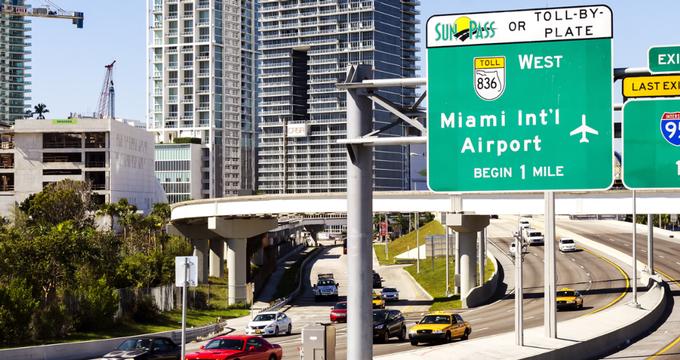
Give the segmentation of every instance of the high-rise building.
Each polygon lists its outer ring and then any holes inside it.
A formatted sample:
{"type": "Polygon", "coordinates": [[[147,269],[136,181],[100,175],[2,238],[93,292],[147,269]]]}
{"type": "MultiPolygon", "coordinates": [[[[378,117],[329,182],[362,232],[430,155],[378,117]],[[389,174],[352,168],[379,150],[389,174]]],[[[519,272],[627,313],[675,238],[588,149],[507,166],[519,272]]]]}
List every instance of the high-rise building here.
{"type": "Polygon", "coordinates": [[[256,115],[254,78],[255,74],[256,9],[254,0],[148,0],[148,106],[147,129],[155,134],[157,143],[173,143],[179,138],[201,139],[201,177],[191,181],[200,181],[201,198],[235,195],[242,190],[254,190],[254,142],[256,115]]]}
{"type": "MultiPolygon", "coordinates": [[[[31,83],[26,79],[30,76],[28,72],[29,66],[27,65],[30,60],[28,56],[31,52],[27,49],[30,45],[28,31],[31,29],[26,26],[31,22],[27,18],[19,16],[13,16],[0,12],[0,123],[11,124],[17,119],[22,118],[28,105],[26,101],[30,100],[28,87],[31,83]]],[[[0,5],[5,6],[11,5],[24,6],[24,0],[0,0],[0,5]]]]}
{"type": "MultiPolygon", "coordinates": [[[[259,9],[261,58],[259,91],[258,190],[267,193],[298,193],[346,191],[346,149],[336,141],[346,137],[346,92],[336,89],[336,82],[344,80],[348,64],[372,64],[375,78],[415,77],[416,57],[418,0],[261,0],[259,9]]],[[[406,146],[376,147],[374,158],[374,189],[379,190],[400,190],[409,188],[409,154],[406,146]]],[[[381,90],[384,97],[399,105],[413,104],[415,97],[414,89],[394,88],[381,90]]],[[[394,118],[385,110],[376,106],[374,110],[374,128],[378,129],[390,123],[394,118]]],[[[398,137],[404,134],[405,126],[395,126],[383,133],[398,137]]]]}

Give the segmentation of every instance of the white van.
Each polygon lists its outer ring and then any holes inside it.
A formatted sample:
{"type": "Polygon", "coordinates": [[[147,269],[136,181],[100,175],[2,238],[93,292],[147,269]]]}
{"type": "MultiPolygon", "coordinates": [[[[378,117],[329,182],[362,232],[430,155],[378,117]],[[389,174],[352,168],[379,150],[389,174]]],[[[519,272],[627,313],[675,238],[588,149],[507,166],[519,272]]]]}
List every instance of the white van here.
{"type": "Polygon", "coordinates": [[[531,228],[528,228],[524,230],[524,239],[530,246],[533,245],[543,245],[544,243],[544,238],[543,234],[539,231],[531,228]]]}

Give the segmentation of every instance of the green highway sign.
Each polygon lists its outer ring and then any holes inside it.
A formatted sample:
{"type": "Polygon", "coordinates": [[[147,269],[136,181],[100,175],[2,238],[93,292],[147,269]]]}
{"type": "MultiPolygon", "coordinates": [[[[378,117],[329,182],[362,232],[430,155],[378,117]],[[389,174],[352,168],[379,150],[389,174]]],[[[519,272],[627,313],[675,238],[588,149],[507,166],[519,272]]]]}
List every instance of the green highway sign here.
{"type": "Polygon", "coordinates": [[[591,190],[609,188],[613,182],[612,51],[612,12],[606,5],[432,16],[427,22],[428,164],[428,186],[434,191],[455,192],[504,191],[591,190]]]}
{"type": "Polygon", "coordinates": [[[651,73],[659,73],[680,72],[680,45],[676,45],[672,46],[655,46],[648,49],[648,65],[651,73]]]}
{"type": "Polygon", "coordinates": [[[622,164],[623,183],[629,189],[639,189],[680,188],[680,99],[638,99],[626,101],[623,108],[623,130],[622,141],[623,145],[622,164]]]}

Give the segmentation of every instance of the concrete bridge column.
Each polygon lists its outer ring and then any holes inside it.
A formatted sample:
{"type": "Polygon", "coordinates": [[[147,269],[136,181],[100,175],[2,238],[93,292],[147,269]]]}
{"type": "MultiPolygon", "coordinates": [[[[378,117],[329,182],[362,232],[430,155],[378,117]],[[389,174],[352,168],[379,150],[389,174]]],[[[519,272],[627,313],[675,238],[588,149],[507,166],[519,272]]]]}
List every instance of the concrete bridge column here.
{"type": "Polygon", "coordinates": [[[451,228],[458,233],[458,252],[456,261],[460,263],[460,294],[462,303],[465,304],[465,300],[470,290],[476,286],[477,280],[477,268],[478,264],[477,249],[477,233],[485,228],[489,223],[489,215],[483,215],[461,214],[450,213],[446,217],[446,226],[451,228]]]}
{"type": "Polygon", "coordinates": [[[245,303],[247,300],[246,283],[246,271],[247,259],[246,257],[247,239],[243,238],[238,239],[227,239],[227,256],[228,278],[228,304],[245,303]]]}
{"type": "Polygon", "coordinates": [[[210,239],[210,270],[209,275],[211,276],[220,278],[224,276],[224,256],[225,244],[224,240],[220,239],[210,239]]]}
{"type": "Polygon", "coordinates": [[[198,274],[198,279],[199,283],[207,283],[210,269],[210,258],[209,260],[210,252],[209,239],[191,239],[192,243],[194,246],[193,256],[197,256],[198,262],[197,266],[198,274]]]}

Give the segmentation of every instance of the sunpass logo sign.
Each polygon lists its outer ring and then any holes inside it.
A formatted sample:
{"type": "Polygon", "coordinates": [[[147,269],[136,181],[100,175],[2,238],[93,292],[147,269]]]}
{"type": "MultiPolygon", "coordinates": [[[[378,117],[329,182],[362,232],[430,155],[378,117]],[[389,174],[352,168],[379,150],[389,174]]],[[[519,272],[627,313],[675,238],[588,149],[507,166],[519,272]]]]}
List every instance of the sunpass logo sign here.
{"type": "Polygon", "coordinates": [[[456,39],[459,41],[463,42],[469,39],[481,39],[494,38],[496,30],[494,26],[495,21],[475,21],[466,16],[458,17],[453,23],[435,23],[435,41],[446,41],[456,39]]]}

